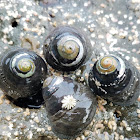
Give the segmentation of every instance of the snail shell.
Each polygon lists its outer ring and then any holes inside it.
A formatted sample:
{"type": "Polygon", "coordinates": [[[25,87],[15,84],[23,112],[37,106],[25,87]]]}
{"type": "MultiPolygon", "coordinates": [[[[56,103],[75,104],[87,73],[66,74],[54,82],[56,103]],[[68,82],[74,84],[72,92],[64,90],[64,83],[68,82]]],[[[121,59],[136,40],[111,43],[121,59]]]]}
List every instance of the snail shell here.
{"type": "Polygon", "coordinates": [[[52,31],[45,41],[44,43],[43,52],[46,60],[51,67],[58,70],[67,71],[72,71],[76,69],[81,65],[82,65],[85,60],[85,59],[87,56],[87,52],[90,52],[90,48],[91,46],[90,42],[81,32],[76,29],[72,27],[66,26],[62,27],[59,27],[52,31]]]}
{"type": "Polygon", "coordinates": [[[43,81],[46,77],[47,72],[47,68],[45,63],[43,59],[35,53],[31,51],[29,51],[25,49],[20,48],[16,48],[14,49],[10,49],[6,50],[2,56],[0,58],[0,87],[4,92],[5,90],[5,94],[13,98],[14,99],[22,98],[37,94],[40,90],[42,88],[43,82],[43,81]]]}
{"type": "Polygon", "coordinates": [[[50,123],[55,134],[60,138],[67,139],[74,138],[88,126],[92,120],[95,114],[96,108],[96,99],[95,97],[88,86],[81,85],[81,84],[74,81],[71,78],[58,76],[60,77],[50,77],[45,80],[43,86],[43,97],[45,101],[45,105],[47,112],[49,120],[50,118],[50,123]]]}
{"type": "Polygon", "coordinates": [[[139,94],[138,90],[139,88],[139,81],[140,79],[139,74],[136,68],[131,64],[127,61],[117,56],[113,55],[106,55],[98,60],[94,65],[91,71],[90,72],[88,82],[89,80],[89,85],[94,92],[96,94],[113,102],[113,103],[125,106],[133,104],[136,100],[139,94]]]}

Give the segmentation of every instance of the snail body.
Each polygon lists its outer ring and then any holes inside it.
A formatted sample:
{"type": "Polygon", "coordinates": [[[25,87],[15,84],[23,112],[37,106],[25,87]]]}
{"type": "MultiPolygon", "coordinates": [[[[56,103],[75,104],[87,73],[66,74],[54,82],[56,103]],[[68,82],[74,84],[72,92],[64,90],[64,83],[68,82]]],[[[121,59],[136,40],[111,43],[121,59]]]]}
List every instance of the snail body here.
{"type": "Polygon", "coordinates": [[[31,96],[37,94],[41,90],[43,83],[43,81],[46,77],[47,72],[47,68],[45,63],[43,59],[35,53],[31,51],[29,51],[25,49],[19,48],[10,49],[6,50],[0,58],[0,87],[4,92],[6,95],[14,99],[15,100],[19,98],[23,98],[31,96]]]}
{"type": "Polygon", "coordinates": [[[52,31],[45,41],[44,44],[43,51],[45,58],[47,62],[52,68],[63,71],[72,71],[76,69],[83,64],[87,56],[87,52],[90,52],[91,45],[89,40],[79,31],[76,29],[72,27],[66,26],[62,26],[64,27],[59,27],[52,31]]]}
{"type": "Polygon", "coordinates": [[[115,55],[108,55],[101,58],[97,61],[95,63],[91,71],[90,72],[88,81],[89,83],[89,85],[94,92],[96,94],[114,103],[119,105],[126,106],[133,104],[135,102],[139,95],[139,93],[138,91],[140,86],[139,85],[139,81],[140,79],[139,74],[136,68],[131,64],[127,61],[115,55]]]}
{"type": "Polygon", "coordinates": [[[50,123],[54,132],[59,138],[68,139],[74,138],[82,132],[89,125],[92,120],[95,114],[96,110],[96,99],[94,95],[92,93],[88,86],[84,86],[72,80],[71,78],[58,76],[60,77],[47,78],[44,82],[43,87],[43,97],[45,101],[45,106],[48,116],[49,120],[50,118],[50,123]]]}

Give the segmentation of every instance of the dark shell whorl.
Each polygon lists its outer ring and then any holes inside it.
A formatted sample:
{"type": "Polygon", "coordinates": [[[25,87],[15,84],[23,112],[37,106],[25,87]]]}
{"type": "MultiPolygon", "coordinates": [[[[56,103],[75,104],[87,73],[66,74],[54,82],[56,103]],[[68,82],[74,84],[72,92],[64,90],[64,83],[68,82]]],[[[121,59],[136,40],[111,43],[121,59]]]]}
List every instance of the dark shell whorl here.
{"type": "Polygon", "coordinates": [[[91,45],[89,40],[79,31],[76,29],[72,27],[66,26],[63,27],[59,27],[52,31],[45,41],[44,44],[43,51],[45,58],[49,65],[55,69],[65,71],[72,71],[76,69],[81,65],[82,65],[85,60],[87,56],[87,52],[91,53],[90,52],[91,45]]]}
{"type": "Polygon", "coordinates": [[[140,79],[139,74],[136,68],[131,64],[127,61],[117,56],[113,55],[108,55],[101,58],[96,62],[95,63],[89,75],[89,85],[95,94],[96,94],[102,97],[111,101],[116,104],[123,105],[129,105],[133,104],[136,100],[139,94],[138,92],[139,86],[139,81],[140,79]]]}
{"type": "Polygon", "coordinates": [[[58,76],[60,77],[57,77],[51,78],[47,78],[44,82],[43,91],[43,95],[45,102],[45,107],[47,111],[48,117],[50,119],[50,123],[52,126],[53,131],[54,131],[59,138],[63,138],[69,139],[74,138],[82,132],[89,125],[93,118],[95,114],[96,110],[96,99],[94,95],[92,93],[88,86],[85,86],[72,80],[71,78],[58,76]]]}
{"type": "Polygon", "coordinates": [[[38,93],[42,87],[43,81],[46,77],[47,72],[47,68],[45,63],[43,59],[35,53],[31,51],[29,51],[25,49],[20,48],[17,48],[13,49],[9,49],[1,56],[0,60],[0,85],[1,89],[5,92],[5,94],[15,99],[26,97],[33,95],[38,93]]]}

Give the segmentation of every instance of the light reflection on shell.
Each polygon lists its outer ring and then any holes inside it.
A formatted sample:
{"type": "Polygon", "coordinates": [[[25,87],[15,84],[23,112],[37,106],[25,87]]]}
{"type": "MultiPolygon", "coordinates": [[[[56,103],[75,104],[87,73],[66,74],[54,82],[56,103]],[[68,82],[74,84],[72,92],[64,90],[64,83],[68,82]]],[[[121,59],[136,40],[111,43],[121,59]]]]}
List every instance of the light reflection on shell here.
{"type": "MultiPolygon", "coordinates": [[[[57,77],[52,78],[51,83],[49,78],[49,84],[44,83],[44,85],[49,85],[47,86],[43,86],[43,95],[45,102],[45,107],[47,111],[48,117],[50,120],[51,125],[56,135],[60,138],[65,138],[69,139],[70,138],[74,138],[82,132],[89,125],[93,118],[95,114],[96,108],[96,99],[94,95],[92,93],[88,86],[84,86],[74,81],[70,78],[62,77],[59,76],[57,77]],[[63,99],[68,96],[72,96],[75,101],[76,99],[76,104],[74,104],[73,108],[69,109],[63,108],[63,99]]],[[[47,82],[47,79],[44,81],[47,82]]]]}

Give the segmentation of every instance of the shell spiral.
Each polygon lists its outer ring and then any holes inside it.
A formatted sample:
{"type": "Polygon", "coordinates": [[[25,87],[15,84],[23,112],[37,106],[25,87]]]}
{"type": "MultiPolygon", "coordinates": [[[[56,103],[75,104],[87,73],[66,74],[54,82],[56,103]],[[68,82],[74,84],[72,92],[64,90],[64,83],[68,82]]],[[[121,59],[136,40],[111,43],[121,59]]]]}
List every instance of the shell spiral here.
{"type": "Polygon", "coordinates": [[[139,82],[140,78],[139,74],[137,70],[134,66],[124,59],[121,58],[115,55],[106,55],[98,60],[94,65],[91,71],[90,72],[88,82],[89,80],[89,85],[94,93],[102,97],[111,101],[116,104],[123,105],[129,105],[133,104],[136,100],[139,94],[138,89],[139,91],[139,82]]]}
{"type": "Polygon", "coordinates": [[[45,41],[44,43],[43,52],[46,60],[51,67],[58,70],[67,71],[72,71],[76,69],[81,65],[82,65],[85,60],[87,56],[87,52],[89,52],[91,46],[90,42],[81,32],[76,29],[72,27],[66,26],[62,27],[59,27],[52,31],[45,41]]]}
{"type": "Polygon", "coordinates": [[[5,94],[13,98],[14,99],[22,98],[37,94],[40,90],[42,88],[43,82],[43,81],[46,77],[47,72],[47,68],[45,63],[43,59],[35,53],[31,51],[25,50],[27,49],[17,48],[13,48],[15,49],[10,49],[6,50],[2,56],[0,58],[1,62],[0,60],[0,85],[1,89],[5,92],[5,94]]]}

